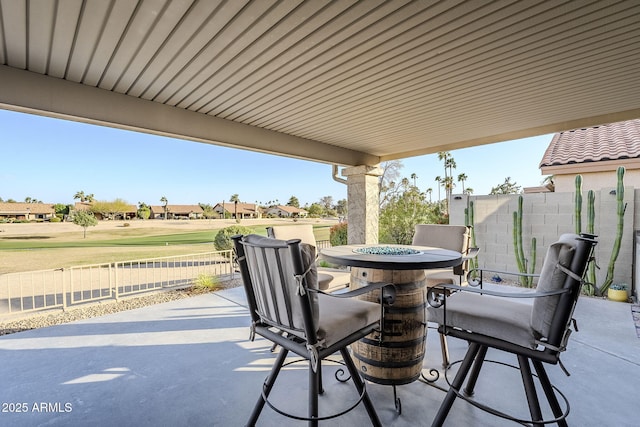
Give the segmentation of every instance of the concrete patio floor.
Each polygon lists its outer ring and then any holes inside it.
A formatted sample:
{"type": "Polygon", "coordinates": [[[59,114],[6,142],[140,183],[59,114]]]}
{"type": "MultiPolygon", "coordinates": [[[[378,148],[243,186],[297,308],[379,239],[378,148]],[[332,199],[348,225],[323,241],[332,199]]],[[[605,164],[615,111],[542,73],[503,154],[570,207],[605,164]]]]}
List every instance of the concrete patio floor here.
{"type": "MultiPolygon", "coordinates": [[[[249,320],[242,287],[87,320],[0,337],[0,403],[0,426],[242,426],[246,421],[275,356],[270,350],[270,343],[260,339],[249,342],[249,320]]],[[[576,312],[580,332],[573,335],[563,361],[572,376],[566,377],[557,365],[547,368],[551,379],[568,398],[572,407],[568,424],[576,426],[635,426],[639,424],[640,386],[640,340],[636,335],[629,305],[591,298],[581,298],[576,312]]],[[[429,426],[444,395],[441,391],[417,381],[397,388],[402,404],[402,415],[395,413],[392,387],[368,383],[368,389],[384,426],[429,426]]],[[[518,371],[500,365],[488,364],[483,370],[476,396],[522,418],[528,414],[518,371]]],[[[303,363],[283,370],[272,396],[285,409],[304,415],[306,411],[306,367],[303,363]]],[[[515,424],[487,414],[458,399],[446,423],[451,426],[498,426],[515,424]]],[[[340,408],[355,397],[352,384],[337,383],[329,372],[324,373],[326,392],[319,402],[322,413],[340,408]]],[[[320,424],[335,426],[369,425],[368,417],[361,405],[349,414],[320,424]]],[[[259,426],[284,426],[305,424],[283,417],[266,406],[259,420],[259,426]]],[[[430,329],[424,368],[438,368],[440,364],[438,336],[430,329]]],[[[452,360],[462,358],[466,346],[464,342],[449,338],[452,360]]],[[[489,358],[513,362],[511,358],[489,352],[489,358]]],[[[337,369],[327,365],[328,372],[337,369]]]]}

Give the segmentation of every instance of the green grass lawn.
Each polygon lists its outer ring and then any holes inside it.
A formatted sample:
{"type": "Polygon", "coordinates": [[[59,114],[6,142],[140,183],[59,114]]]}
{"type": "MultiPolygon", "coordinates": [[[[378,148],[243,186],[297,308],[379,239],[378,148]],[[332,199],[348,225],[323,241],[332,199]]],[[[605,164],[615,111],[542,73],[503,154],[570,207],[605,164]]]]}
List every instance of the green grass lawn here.
{"type": "MultiPolygon", "coordinates": [[[[138,230],[131,228],[118,228],[120,229],[103,231],[88,229],[86,238],[82,238],[82,231],[60,235],[53,234],[23,235],[0,237],[0,274],[21,271],[31,271],[72,266],[170,256],[207,252],[216,250],[213,244],[218,229],[170,233],[167,229],[157,230],[152,229],[138,230]]],[[[314,226],[314,233],[317,240],[329,240],[329,226],[314,226]]],[[[250,227],[252,233],[266,236],[266,225],[250,227]]]]}
{"type": "MultiPolygon", "coordinates": [[[[212,243],[218,230],[211,231],[202,231],[161,235],[143,236],[125,237],[113,239],[104,239],[94,240],[89,233],[87,239],[69,241],[61,240],[49,240],[46,236],[23,238],[4,238],[0,239],[0,250],[50,249],[57,248],[109,247],[128,246],[156,246],[179,245],[190,245],[212,243]]],[[[265,227],[256,227],[252,232],[256,234],[266,235],[265,227]]]]}

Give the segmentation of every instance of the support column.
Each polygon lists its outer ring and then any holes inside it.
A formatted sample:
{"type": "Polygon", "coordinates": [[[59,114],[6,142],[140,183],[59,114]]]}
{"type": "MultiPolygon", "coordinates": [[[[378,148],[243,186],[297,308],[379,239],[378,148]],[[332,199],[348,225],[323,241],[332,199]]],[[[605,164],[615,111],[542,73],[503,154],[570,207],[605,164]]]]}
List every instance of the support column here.
{"type": "Polygon", "coordinates": [[[341,174],[347,178],[348,226],[348,244],[371,244],[378,243],[379,209],[379,178],[382,174],[382,170],[377,166],[370,166],[362,165],[343,169],[341,174]]]}

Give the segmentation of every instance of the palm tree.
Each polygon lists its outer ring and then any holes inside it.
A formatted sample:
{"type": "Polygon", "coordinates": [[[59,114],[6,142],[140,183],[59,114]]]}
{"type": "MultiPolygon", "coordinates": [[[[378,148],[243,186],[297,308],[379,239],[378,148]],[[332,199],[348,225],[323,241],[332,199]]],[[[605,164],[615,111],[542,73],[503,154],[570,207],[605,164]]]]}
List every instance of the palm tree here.
{"type": "Polygon", "coordinates": [[[74,200],[79,199],[81,203],[87,202],[91,203],[91,202],[95,201],[95,199],[94,194],[85,194],[84,191],[79,191],[73,196],[74,200]]]}
{"type": "Polygon", "coordinates": [[[230,202],[237,202],[241,201],[239,199],[239,195],[237,194],[232,194],[230,198],[230,202]]]}
{"type": "Polygon", "coordinates": [[[464,192],[464,194],[470,195],[473,194],[474,191],[473,188],[469,187],[467,187],[464,192]]]}
{"type": "Polygon", "coordinates": [[[411,176],[410,176],[413,181],[413,186],[416,187],[416,181],[417,177],[416,173],[412,173],[411,176]]]}
{"type": "Polygon", "coordinates": [[[167,200],[166,196],[162,196],[160,200],[163,203],[165,220],[169,219],[168,218],[168,208],[167,210],[168,203],[168,198],[167,200]]]}
{"type": "Polygon", "coordinates": [[[432,200],[432,196],[431,198],[433,190],[431,187],[426,189],[426,192],[429,196],[429,201],[431,204],[432,200]]]}
{"type": "Polygon", "coordinates": [[[440,187],[442,184],[442,180],[441,176],[436,176],[435,180],[438,184],[438,200],[439,202],[441,198],[440,187]]]}
{"type": "Polygon", "coordinates": [[[457,181],[462,183],[462,192],[464,195],[465,191],[464,183],[468,178],[468,176],[464,173],[458,174],[457,181]]]}

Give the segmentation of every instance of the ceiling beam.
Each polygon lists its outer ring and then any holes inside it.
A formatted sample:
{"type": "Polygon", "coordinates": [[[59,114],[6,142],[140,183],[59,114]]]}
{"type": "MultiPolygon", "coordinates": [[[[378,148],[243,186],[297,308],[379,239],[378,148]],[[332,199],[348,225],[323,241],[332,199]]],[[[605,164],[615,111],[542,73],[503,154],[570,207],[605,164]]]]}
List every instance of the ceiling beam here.
{"type": "Polygon", "coordinates": [[[0,66],[0,108],[93,124],[224,146],[343,166],[376,165],[380,161],[379,157],[362,152],[339,147],[313,140],[289,135],[167,105],[43,75],[6,66],[0,66]]]}

